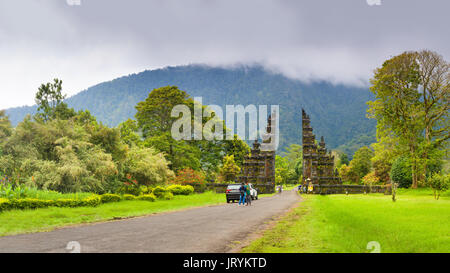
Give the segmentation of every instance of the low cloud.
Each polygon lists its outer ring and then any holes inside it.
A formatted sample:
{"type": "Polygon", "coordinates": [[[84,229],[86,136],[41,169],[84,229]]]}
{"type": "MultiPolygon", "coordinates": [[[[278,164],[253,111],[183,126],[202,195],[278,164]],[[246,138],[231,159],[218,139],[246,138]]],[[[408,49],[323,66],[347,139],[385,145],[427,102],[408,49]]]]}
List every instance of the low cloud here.
{"type": "Polygon", "coordinates": [[[70,6],[65,1],[51,0],[5,0],[0,2],[0,76],[2,83],[0,94],[0,108],[31,104],[38,86],[57,77],[63,79],[65,92],[72,95],[94,84],[127,74],[172,65],[199,63],[221,66],[229,66],[237,64],[262,64],[268,69],[302,81],[323,80],[350,85],[366,86],[374,68],[381,65],[384,60],[403,51],[426,48],[438,51],[448,60],[450,55],[447,12],[450,8],[450,2],[443,0],[420,1],[416,0],[381,1],[381,5],[368,5],[366,0],[333,0],[311,1],[283,0],[192,0],[188,1],[162,0],[145,1],[133,0],[81,0],[81,5],[70,6]]]}

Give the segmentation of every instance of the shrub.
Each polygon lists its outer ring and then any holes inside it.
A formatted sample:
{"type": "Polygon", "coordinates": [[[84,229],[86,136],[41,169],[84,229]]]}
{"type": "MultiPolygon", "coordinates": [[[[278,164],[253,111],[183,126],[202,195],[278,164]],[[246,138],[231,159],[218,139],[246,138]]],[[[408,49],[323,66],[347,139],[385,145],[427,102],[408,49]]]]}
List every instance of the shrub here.
{"type": "Polygon", "coordinates": [[[363,177],[362,180],[365,185],[375,185],[380,183],[379,178],[376,176],[374,170],[363,177]]]}
{"type": "Polygon", "coordinates": [[[192,186],[188,185],[184,186],[180,185],[172,185],[168,187],[167,186],[167,190],[171,192],[174,195],[189,195],[194,193],[194,189],[192,186]]]}
{"type": "Polygon", "coordinates": [[[153,189],[152,194],[158,198],[164,197],[162,196],[168,191],[165,188],[158,186],[157,187],[153,189]]]}
{"type": "Polygon", "coordinates": [[[160,198],[164,200],[171,200],[175,197],[174,196],[171,192],[168,191],[164,193],[160,198]]]}
{"type": "Polygon", "coordinates": [[[141,186],[140,187],[141,194],[148,194],[152,193],[152,189],[146,186],[143,185],[141,186]]]}
{"type": "Polygon", "coordinates": [[[391,169],[390,176],[391,178],[394,182],[399,184],[399,187],[403,188],[407,188],[411,186],[412,184],[412,175],[411,166],[409,161],[408,158],[404,157],[398,157],[394,162],[391,169]]]}
{"type": "Polygon", "coordinates": [[[5,210],[12,209],[33,209],[51,207],[51,206],[58,207],[69,207],[92,206],[90,207],[96,206],[102,203],[102,197],[95,195],[82,199],[64,199],[50,200],[46,200],[31,198],[17,199],[13,199],[9,200],[0,198],[0,212],[5,210]]]}
{"type": "Polygon", "coordinates": [[[10,200],[10,209],[30,209],[43,208],[48,207],[54,205],[54,201],[50,200],[43,200],[30,198],[27,198],[23,199],[14,199],[10,200]]]}
{"type": "Polygon", "coordinates": [[[443,174],[435,173],[430,177],[428,182],[430,186],[433,190],[435,199],[438,200],[442,192],[445,192],[450,186],[450,175],[448,174],[443,174]]]}
{"type": "Polygon", "coordinates": [[[57,207],[76,207],[83,206],[83,200],[69,199],[58,199],[53,201],[53,205],[57,207]]]}
{"type": "Polygon", "coordinates": [[[131,194],[137,196],[138,196],[142,194],[142,190],[143,188],[138,185],[136,180],[131,181],[125,182],[124,182],[122,186],[118,188],[117,193],[122,194],[131,194]]]}
{"type": "Polygon", "coordinates": [[[8,199],[0,198],[0,212],[1,212],[5,210],[10,209],[11,203],[8,199]]]}
{"type": "Polygon", "coordinates": [[[129,174],[137,180],[140,184],[147,185],[155,185],[164,183],[168,182],[166,181],[173,176],[173,171],[168,168],[169,162],[165,158],[163,154],[159,153],[153,148],[146,148],[132,147],[129,151],[126,159],[123,164],[124,171],[129,174]]]}
{"type": "Polygon", "coordinates": [[[195,171],[191,169],[190,170],[189,168],[178,171],[177,176],[171,180],[171,184],[185,185],[189,185],[193,187],[194,188],[195,192],[204,192],[206,188],[206,180],[205,176],[203,172],[195,171]]]}
{"type": "Polygon", "coordinates": [[[102,203],[117,202],[118,202],[122,199],[121,198],[119,195],[113,194],[103,194],[102,196],[101,194],[101,199],[102,203]]]}
{"type": "Polygon", "coordinates": [[[82,200],[82,206],[90,206],[94,207],[99,205],[101,204],[101,200],[100,196],[94,195],[89,197],[88,197],[82,200]]]}
{"type": "Polygon", "coordinates": [[[122,197],[123,200],[135,200],[136,198],[136,196],[128,194],[124,194],[122,197]]]}
{"type": "Polygon", "coordinates": [[[148,201],[152,202],[156,201],[156,196],[152,194],[145,194],[147,195],[142,195],[137,197],[137,200],[146,201],[148,201]]]}

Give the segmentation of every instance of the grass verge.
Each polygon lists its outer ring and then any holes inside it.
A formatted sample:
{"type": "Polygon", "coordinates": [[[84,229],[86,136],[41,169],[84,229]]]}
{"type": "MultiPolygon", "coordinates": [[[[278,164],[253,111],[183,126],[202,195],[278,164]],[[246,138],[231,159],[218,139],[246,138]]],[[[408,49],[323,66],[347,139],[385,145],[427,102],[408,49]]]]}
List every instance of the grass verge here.
{"type": "Polygon", "coordinates": [[[326,196],[314,195],[303,195],[304,201],[296,208],[290,212],[270,230],[266,231],[262,237],[256,240],[241,251],[243,252],[267,252],[272,253],[283,252],[333,252],[356,253],[371,252],[367,248],[367,244],[372,241],[380,242],[381,252],[400,252],[404,253],[417,252],[450,252],[450,198],[448,192],[438,201],[433,199],[431,190],[426,189],[404,190],[399,191],[397,203],[392,202],[391,197],[380,194],[360,195],[330,195],[326,196]]]}

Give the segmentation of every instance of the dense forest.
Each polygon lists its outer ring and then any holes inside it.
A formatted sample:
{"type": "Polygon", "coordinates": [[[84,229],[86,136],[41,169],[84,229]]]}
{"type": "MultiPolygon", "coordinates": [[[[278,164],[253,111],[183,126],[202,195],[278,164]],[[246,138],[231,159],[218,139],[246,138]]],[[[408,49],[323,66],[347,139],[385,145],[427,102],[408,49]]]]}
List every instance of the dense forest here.
{"type": "MultiPolygon", "coordinates": [[[[69,107],[79,110],[89,110],[98,121],[110,126],[116,126],[120,123],[134,117],[136,113],[135,107],[137,103],[144,100],[152,89],[170,85],[176,86],[185,91],[192,97],[199,96],[203,98],[203,104],[207,105],[216,104],[221,106],[228,105],[260,105],[280,105],[280,153],[291,143],[301,143],[301,108],[305,109],[310,115],[315,133],[319,136],[324,135],[328,147],[340,149],[351,157],[358,148],[375,142],[375,120],[366,119],[366,101],[374,99],[373,95],[368,88],[359,88],[332,84],[325,82],[304,83],[300,81],[287,78],[282,75],[269,72],[258,66],[232,68],[234,69],[217,68],[201,65],[190,65],[153,70],[122,77],[108,82],[101,83],[65,100],[69,107]]],[[[37,106],[8,109],[6,112],[14,127],[28,114],[35,114],[37,106]]]]}

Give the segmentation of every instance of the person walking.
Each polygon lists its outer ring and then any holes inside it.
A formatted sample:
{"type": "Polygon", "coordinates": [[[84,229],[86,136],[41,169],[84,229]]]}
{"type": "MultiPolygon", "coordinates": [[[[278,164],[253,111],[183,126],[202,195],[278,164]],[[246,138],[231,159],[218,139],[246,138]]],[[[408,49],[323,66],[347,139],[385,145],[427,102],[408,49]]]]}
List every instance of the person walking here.
{"type": "Polygon", "coordinates": [[[241,202],[243,206],[245,203],[246,192],[244,183],[242,183],[239,189],[240,193],[239,205],[238,203],[239,207],[241,204],[241,202]]]}
{"type": "Polygon", "coordinates": [[[250,185],[249,187],[248,183],[247,181],[245,188],[246,192],[246,203],[247,207],[249,205],[251,205],[251,198],[250,185]]]}

